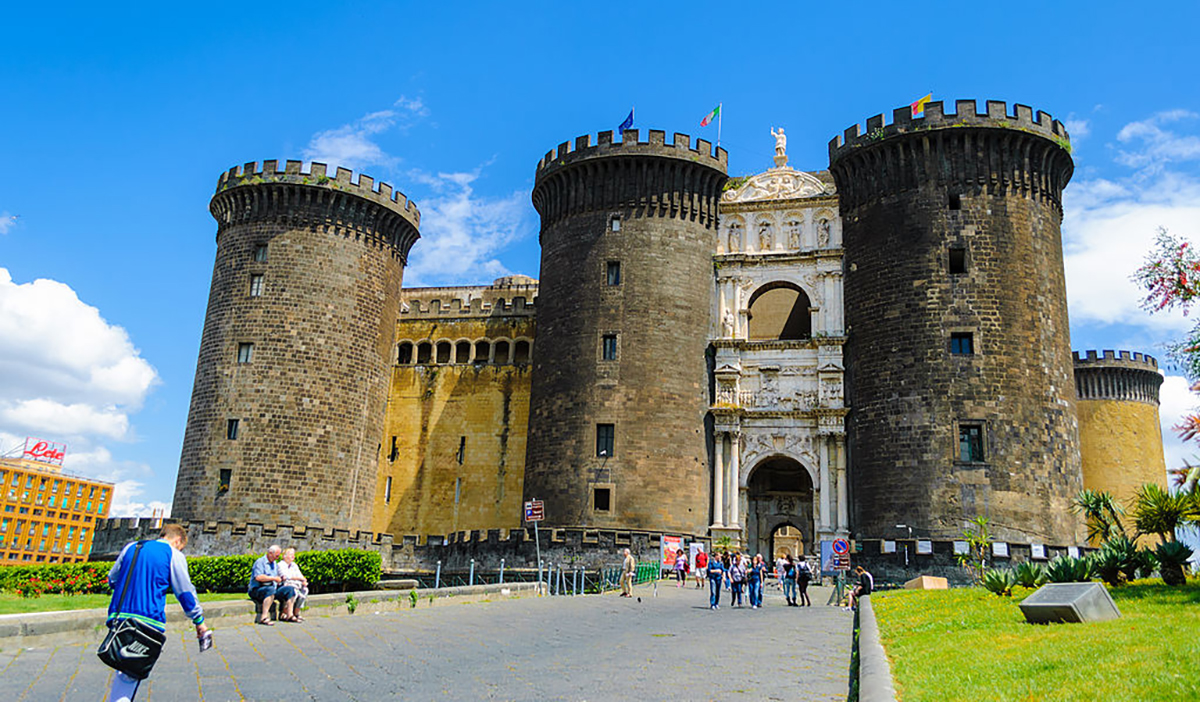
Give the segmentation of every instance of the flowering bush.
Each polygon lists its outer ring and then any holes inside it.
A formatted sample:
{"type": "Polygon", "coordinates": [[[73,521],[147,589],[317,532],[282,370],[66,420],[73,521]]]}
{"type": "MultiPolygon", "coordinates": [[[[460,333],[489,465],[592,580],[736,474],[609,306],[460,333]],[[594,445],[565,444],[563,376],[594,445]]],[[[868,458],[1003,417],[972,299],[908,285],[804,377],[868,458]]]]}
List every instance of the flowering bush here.
{"type": "Polygon", "coordinates": [[[22,597],[37,597],[43,594],[93,594],[106,593],[110,591],[107,581],[107,574],[111,565],[104,563],[75,563],[34,566],[8,566],[0,567],[0,591],[19,593],[22,597]]]}

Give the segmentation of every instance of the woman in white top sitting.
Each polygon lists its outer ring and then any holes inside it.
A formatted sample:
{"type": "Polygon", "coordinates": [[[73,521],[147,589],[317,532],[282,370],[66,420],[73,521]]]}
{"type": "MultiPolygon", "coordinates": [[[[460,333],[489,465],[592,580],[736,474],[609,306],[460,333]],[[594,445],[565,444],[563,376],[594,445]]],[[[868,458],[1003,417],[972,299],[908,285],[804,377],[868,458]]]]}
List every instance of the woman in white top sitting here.
{"type": "Polygon", "coordinates": [[[282,555],[282,559],[277,565],[278,574],[283,578],[283,585],[291,586],[297,594],[296,600],[293,604],[293,617],[291,621],[300,622],[303,618],[300,613],[309,592],[308,581],[295,561],[295,548],[287,548],[282,555]]]}

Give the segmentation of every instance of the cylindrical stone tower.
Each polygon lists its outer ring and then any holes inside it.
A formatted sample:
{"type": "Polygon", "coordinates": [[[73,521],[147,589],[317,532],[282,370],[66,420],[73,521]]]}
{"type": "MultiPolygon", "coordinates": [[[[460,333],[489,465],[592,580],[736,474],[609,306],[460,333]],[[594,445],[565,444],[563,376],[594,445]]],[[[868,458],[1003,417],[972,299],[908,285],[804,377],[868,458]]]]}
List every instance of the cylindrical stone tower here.
{"type": "Polygon", "coordinates": [[[1085,355],[1074,353],[1074,365],[1084,488],[1110,493],[1128,506],[1138,487],[1145,483],[1155,483],[1165,488],[1167,481],[1159,412],[1159,392],[1163,379],[1155,358],[1140,353],[1106,350],[1100,353],[1088,350],[1085,355]]]}
{"type": "Polygon", "coordinates": [[[288,161],[281,172],[276,161],[265,161],[260,171],[253,162],[221,175],[209,209],[218,223],[216,259],[172,513],[181,520],[225,520],[369,530],[403,271],[409,249],[418,237],[419,214],[414,204],[388,186],[338,167],[335,177],[327,177],[325,164],[315,163],[304,173],[299,161],[288,161]]]}
{"type": "Polygon", "coordinates": [[[662,131],[650,130],[648,142],[638,142],[638,130],[627,130],[621,143],[612,143],[612,132],[601,132],[595,145],[587,135],[546,155],[537,168],[533,202],[541,217],[541,269],[524,495],[544,500],[548,526],[594,526],[703,534],[709,522],[710,483],[704,427],[708,401],[706,353],[718,200],[726,175],[727,153],[700,139],[692,149],[688,135],[676,134],[668,144],[662,131]]]}
{"type": "Polygon", "coordinates": [[[988,101],[985,115],[977,113],[975,101],[957,101],[956,114],[943,114],[942,102],[926,104],[924,118],[912,118],[908,107],[895,110],[892,123],[885,125],[882,114],[870,119],[863,134],[856,124],[830,143],[831,170],[839,192],[844,233],[847,380],[852,408],[848,424],[854,528],[858,539],[897,538],[900,523],[922,538],[959,539],[966,520],[985,515],[998,541],[1077,545],[1082,534],[1069,506],[1082,484],[1061,238],[1061,193],[1074,171],[1067,131],[1047,114],[1019,104],[1010,116],[1003,102],[988,101]]]}

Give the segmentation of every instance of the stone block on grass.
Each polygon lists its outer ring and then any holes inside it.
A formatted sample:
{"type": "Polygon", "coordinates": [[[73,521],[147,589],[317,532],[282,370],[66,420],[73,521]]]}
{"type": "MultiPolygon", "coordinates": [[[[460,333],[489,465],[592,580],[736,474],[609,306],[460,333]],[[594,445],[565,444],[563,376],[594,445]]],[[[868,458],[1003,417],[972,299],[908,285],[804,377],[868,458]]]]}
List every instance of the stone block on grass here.
{"type": "Polygon", "coordinates": [[[948,589],[948,579],[943,577],[921,575],[908,581],[904,585],[904,589],[927,590],[941,590],[948,589]]]}
{"type": "Polygon", "coordinates": [[[1045,585],[1020,603],[1019,607],[1029,623],[1089,622],[1115,619],[1122,616],[1108,592],[1102,584],[1093,582],[1088,583],[1053,583],[1045,585]]]}

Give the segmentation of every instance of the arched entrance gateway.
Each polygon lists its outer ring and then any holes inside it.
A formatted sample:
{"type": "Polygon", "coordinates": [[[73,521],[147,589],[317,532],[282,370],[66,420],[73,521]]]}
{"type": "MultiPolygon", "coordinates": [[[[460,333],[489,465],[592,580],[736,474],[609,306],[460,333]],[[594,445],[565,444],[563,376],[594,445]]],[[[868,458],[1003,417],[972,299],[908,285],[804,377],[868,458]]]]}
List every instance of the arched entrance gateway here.
{"type": "Polygon", "coordinates": [[[769,560],[775,558],[777,552],[787,551],[795,556],[814,552],[814,487],[810,473],[801,463],[789,457],[775,456],[764,459],[754,467],[747,482],[746,544],[751,553],[761,553],[769,560]]]}

